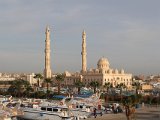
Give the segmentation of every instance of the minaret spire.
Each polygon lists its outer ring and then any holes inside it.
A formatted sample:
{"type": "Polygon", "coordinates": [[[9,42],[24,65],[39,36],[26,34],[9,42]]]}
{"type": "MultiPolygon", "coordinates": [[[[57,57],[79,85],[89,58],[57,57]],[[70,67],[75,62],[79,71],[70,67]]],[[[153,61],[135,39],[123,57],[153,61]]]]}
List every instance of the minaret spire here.
{"type": "Polygon", "coordinates": [[[51,58],[50,54],[51,50],[50,52],[50,30],[48,25],[46,28],[46,33],[45,31],[46,36],[45,45],[45,63],[44,76],[45,80],[47,78],[51,78],[51,63],[50,56],[51,58]]]}
{"type": "Polygon", "coordinates": [[[85,30],[83,30],[82,35],[82,53],[81,51],[82,59],[82,68],[81,72],[84,73],[86,72],[87,68],[87,60],[86,55],[87,57],[86,46],[86,35],[85,30]]]}

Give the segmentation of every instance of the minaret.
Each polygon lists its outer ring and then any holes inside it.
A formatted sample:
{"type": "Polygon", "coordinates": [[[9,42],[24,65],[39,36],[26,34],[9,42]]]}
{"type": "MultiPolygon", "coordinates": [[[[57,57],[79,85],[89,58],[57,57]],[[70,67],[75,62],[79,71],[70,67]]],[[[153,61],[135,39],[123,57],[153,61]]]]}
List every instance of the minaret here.
{"type": "Polygon", "coordinates": [[[86,56],[87,55],[86,50],[86,34],[84,30],[83,29],[82,36],[82,50],[81,54],[82,56],[82,68],[81,72],[84,73],[86,72],[87,65],[87,61],[86,56]]]}
{"type": "Polygon", "coordinates": [[[48,25],[46,28],[46,33],[45,31],[46,36],[45,45],[45,63],[44,76],[45,80],[47,78],[51,78],[51,64],[50,60],[51,62],[50,57],[51,57],[50,54],[51,50],[50,52],[50,30],[48,25]]]}

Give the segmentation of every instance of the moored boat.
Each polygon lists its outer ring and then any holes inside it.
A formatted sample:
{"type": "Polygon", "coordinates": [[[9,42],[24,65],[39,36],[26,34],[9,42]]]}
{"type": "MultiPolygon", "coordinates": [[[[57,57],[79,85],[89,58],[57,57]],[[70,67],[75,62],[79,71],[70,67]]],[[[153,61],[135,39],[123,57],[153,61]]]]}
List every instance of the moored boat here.
{"type": "Polygon", "coordinates": [[[34,108],[22,108],[22,109],[24,113],[25,114],[20,116],[17,118],[21,118],[31,120],[47,120],[45,119],[50,120],[72,120],[73,118],[73,114],[69,111],[68,107],[62,106],[40,106],[42,107],[34,108]]]}

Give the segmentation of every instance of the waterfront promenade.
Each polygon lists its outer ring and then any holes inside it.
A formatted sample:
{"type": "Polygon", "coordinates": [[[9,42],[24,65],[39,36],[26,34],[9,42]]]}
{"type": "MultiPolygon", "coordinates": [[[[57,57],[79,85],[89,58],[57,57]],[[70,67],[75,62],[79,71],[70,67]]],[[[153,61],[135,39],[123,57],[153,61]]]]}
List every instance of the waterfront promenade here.
{"type": "MultiPolygon", "coordinates": [[[[132,120],[160,120],[160,107],[144,107],[142,108],[136,109],[135,117],[136,118],[132,120]]],[[[118,114],[106,114],[102,116],[97,116],[97,118],[91,117],[93,118],[89,118],[86,120],[127,120],[126,115],[125,117],[125,113],[120,113],[118,114]]]]}

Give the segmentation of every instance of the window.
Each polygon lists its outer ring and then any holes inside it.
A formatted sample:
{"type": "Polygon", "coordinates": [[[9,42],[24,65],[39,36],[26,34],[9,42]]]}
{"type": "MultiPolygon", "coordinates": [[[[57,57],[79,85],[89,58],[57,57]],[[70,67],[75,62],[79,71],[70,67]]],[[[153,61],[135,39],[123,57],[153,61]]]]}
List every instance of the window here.
{"type": "Polygon", "coordinates": [[[57,112],[59,110],[57,109],[53,109],[53,112],[57,112]]]}
{"type": "Polygon", "coordinates": [[[46,110],[46,107],[41,107],[41,110],[46,110]]]}
{"type": "Polygon", "coordinates": [[[52,108],[47,108],[47,111],[52,111],[52,108]]]}
{"type": "Polygon", "coordinates": [[[82,104],[81,106],[80,104],[80,108],[83,108],[82,104]]]}

